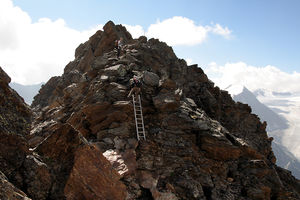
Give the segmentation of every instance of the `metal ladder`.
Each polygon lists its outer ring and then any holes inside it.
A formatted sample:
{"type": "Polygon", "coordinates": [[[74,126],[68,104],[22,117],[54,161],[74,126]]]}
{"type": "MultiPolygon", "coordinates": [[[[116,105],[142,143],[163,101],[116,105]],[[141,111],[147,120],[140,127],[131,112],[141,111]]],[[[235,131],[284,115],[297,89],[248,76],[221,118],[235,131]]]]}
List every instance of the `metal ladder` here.
{"type": "Polygon", "coordinates": [[[139,94],[136,100],[134,93],[132,96],[133,100],[134,109],[135,119],[136,129],[137,135],[137,139],[140,140],[141,138],[145,140],[146,140],[144,125],[142,110],[141,99],[139,94]]]}

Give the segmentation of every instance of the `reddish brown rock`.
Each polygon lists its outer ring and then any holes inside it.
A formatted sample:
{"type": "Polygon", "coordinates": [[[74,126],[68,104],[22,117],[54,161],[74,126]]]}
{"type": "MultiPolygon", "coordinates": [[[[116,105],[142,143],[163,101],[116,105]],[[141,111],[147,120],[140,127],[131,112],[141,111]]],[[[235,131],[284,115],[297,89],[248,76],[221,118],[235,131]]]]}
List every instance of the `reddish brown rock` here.
{"type": "Polygon", "coordinates": [[[24,176],[22,176],[22,168],[28,154],[30,154],[29,147],[26,138],[29,135],[31,119],[31,111],[24,101],[14,90],[9,87],[10,77],[0,68],[0,164],[1,174],[0,199],[29,199],[25,193],[26,191],[22,188],[18,189],[19,186],[26,185],[24,176]]]}
{"type": "Polygon", "coordinates": [[[44,200],[47,199],[51,187],[52,181],[51,174],[47,165],[37,158],[37,154],[36,156],[30,155],[28,155],[25,160],[24,165],[23,163],[24,168],[23,172],[24,176],[24,182],[26,185],[26,191],[29,196],[34,199],[44,200]]]}
{"type": "Polygon", "coordinates": [[[203,149],[206,153],[207,156],[213,159],[219,160],[223,161],[234,160],[238,159],[242,154],[242,150],[238,147],[228,144],[225,143],[225,144],[221,142],[216,140],[216,138],[208,137],[204,137],[202,138],[201,139],[201,149],[203,149]]]}
{"type": "Polygon", "coordinates": [[[228,93],[215,86],[197,65],[188,66],[184,60],[177,58],[171,47],[155,39],[141,38],[133,41],[123,27],[108,22],[103,31],[99,31],[76,49],[75,60],[67,65],[62,76],[54,78],[44,85],[32,106],[38,115],[34,124],[42,129],[31,132],[36,136],[42,137],[44,140],[36,149],[52,172],[52,185],[49,196],[53,199],[65,198],[65,193],[69,198],[94,199],[107,194],[97,190],[96,186],[113,192],[116,198],[123,198],[125,193],[127,199],[237,199],[245,200],[251,198],[269,199],[300,198],[297,188],[299,184],[290,174],[281,171],[274,165],[274,157],[271,147],[271,141],[266,135],[265,124],[261,123],[258,117],[252,114],[249,106],[234,102],[228,93]],[[134,75],[140,77],[143,82],[141,95],[147,141],[136,142],[136,134],[132,103],[127,97],[130,87],[130,81],[134,75]],[[105,185],[106,175],[94,173],[100,167],[96,164],[104,162],[101,151],[109,161],[104,170],[110,167],[123,176],[120,180],[113,173],[114,181],[109,183],[119,185],[120,181],[126,186],[121,186],[120,193],[114,192],[114,185],[105,185]],[[117,60],[113,47],[113,41],[122,35],[125,40],[124,51],[121,57],[117,60]],[[94,155],[91,144],[97,145],[99,156],[94,155]],[[101,183],[94,183],[93,173],[99,179],[101,183]]]}
{"type": "Polygon", "coordinates": [[[87,145],[85,139],[75,130],[71,126],[67,124],[62,125],[60,124],[56,124],[52,126],[52,133],[38,146],[36,150],[44,159],[49,168],[52,168],[51,173],[52,185],[48,195],[53,199],[61,199],[65,198],[64,192],[64,188],[67,181],[70,173],[73,167],[75,153],[79,147],[87,145]]]}
{"type": "Polygon", "coordinates": [[[96,146],[86,146],[78,149],[75,154],[74,163],[72,170],[66,184],[64,191],[66,198],[72,200],[93,199],[122,200],[126,198],[126,188],[123,183],[119,180],[120,178],[116,171],[112,170],[109,162],[104,158],[102,154],[96,146]]]}

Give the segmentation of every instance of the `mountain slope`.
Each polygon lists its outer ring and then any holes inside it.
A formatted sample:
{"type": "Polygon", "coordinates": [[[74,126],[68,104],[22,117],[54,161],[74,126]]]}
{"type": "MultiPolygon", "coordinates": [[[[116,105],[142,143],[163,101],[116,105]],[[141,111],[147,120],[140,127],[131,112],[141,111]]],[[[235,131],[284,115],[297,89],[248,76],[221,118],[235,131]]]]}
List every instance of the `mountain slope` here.
{"type": "MultiPolygon", "coordinates": [[[[214,199],[300,199],[299,182],[287,171],[276,166],[270,140],[265,132],[266,124],[260,122],[256,115],[251,114],[251,108],[247,105],[234,102],[228,93],[215,86],[198,66],[188,66],[184,60],[177,58],[171,47],[157,40],[144,37],[134,40],[123,26],[108,22],[101,31],[96,32],[88,41],[76,48],[75,59],[66,66],[62,76],[53,77],[41,88],[32,105],[35,116],[32,129],[28,137],[28,143],[35,155],[45,167],[32,174],[42,175],[44,173],[51,176],[50,180],[41,178],[49,176],[30,176],[26,173],[20,173],[19,178],[25,176],[23,185],[18,186],[33,199],[146,199],[201,199],[205,200],[214,199]],[[143,83],[142,90],[142,102],[147,141],[137,141],[132,102],[128,95],[133,76],[137,76],[143,83]],[[114,51],[114,41],[120,37],[124,38],[125,43],[122,54],[118,60],[114,51]],[[35,183],[27,180],[33,179],[35,183]]],[[[26,164],[27,168],[33,165],[26,164]]]]}
{"type": "MultiPolygon", "coordinates": [[[[228,93],[214,86],[201,69],[196,66],[187,66],[185,61],[178,59],[170,47],[165,44],[153,39],[147,40],[144,36],[134,41],[122,26],[116,26],[111,21],[104,26],[104,32],[98,32],[88,41],[77,48],[75,59],[67,65],[62,76],[53,78],[43,86],[33,103],[34,109],[41,113],[39,119],[34,123],[41,125],[50,120],[70,124],[74,129],[79,131],[89,142],[95,142],[122,177],[121,181],[126,185],[127,198],[134,199],[143,199],[147,198],[162,199],[254,199],[299,198],[297,180],[292,178],[293,185],[280,178],[291,175],[274,165],[275,160],[271,148],[271,142],[268,138],[265,129],[265,124],[261,124],[258,118],[251,113],[251,108],[246,105],[234,102],[228,93]],[[135,130],[133,110],[130,100],[126,97],[129,91],[130,80],[135,75],[143,81],[142,98],[147,141],[138,143],[135,138],[135,130]],[[118,60],[113,50],[113,41],[122,36],[125,42],[123,55],[118,60]]],[[[77,185],[78,191],[73,189],[72,194],[79,194],[87,186],[83,185],[77,185]]],[[[35,135],[43,136],[38,130],[35,135]]],[[[68,177],[63,180],[69,182],[68,177]]],[[[68,197],[68,192],[64,192],[68,197]]]]}
{"type": "Polygon", "coordinates": [[[275,155],[276,155],[277,161],[277,165],[278,165],[286,169],[290,170],[295,177],[299,179],[300,179],[300,163],[298,159],[285,147],[275,142],[273,142],[272,145],[273,150],[275,155]]]}

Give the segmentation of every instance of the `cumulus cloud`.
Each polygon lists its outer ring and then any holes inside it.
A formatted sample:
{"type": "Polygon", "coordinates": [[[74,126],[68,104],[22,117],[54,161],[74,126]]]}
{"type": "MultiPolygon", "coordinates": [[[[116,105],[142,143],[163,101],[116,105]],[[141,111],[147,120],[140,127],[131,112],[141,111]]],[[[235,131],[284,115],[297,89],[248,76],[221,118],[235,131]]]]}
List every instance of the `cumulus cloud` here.
{"type": "Polygon", "coordinates": [[[203,42],[207,36],[207,29],[204,27],[195,25],[194,21],[184,17],[172,17],[174,18],[167,19],[161,22],[159,21],[155,24],[151,24],[147,32],[147,36],[157,38],[168,43],[170,45],[191,45],[198,44],[203,42]]]}
{"type": "Polygon", "coordinates": [[[156,38],[161,40],[172,46],[180,45],[191,46],[200,44],[204,42],[207,38],[209,34],[214,34],[219,35],[227,39],[230,39],[232,31],[227,27],[223,27],[219,24],[212,24],[211,26],[205,25],[207,26],[198,25],[192,20],[188,18],[179,16],[176,16],[162,21],[158,20],[155,24],[151,24],[145,32],[143,27],[139,25],[134,26],[126,25],[125,26],[129,32],[133,35],[134,38],[138,38],[139,36],[144,35],[150,38],[156,38]]]}
{"type": "Polygon", "coordinates": [[[268,65],[263,67],[252,66],[247,64],[243,62],[238,62],[236,63],[227,63],[222,66],[215,63],[210,63],[206,69],[204,69],[210,79],[218,86],[223,89],[232,84],[239,85],[243,85],[252,91],[263,88],[271,91],[282,92],[300,92],[299,84],[300,80],[300,73],[295,72],[291,73],[287,73],[282,71],[277,67],[268,65]]]}
{"type": "Polygon", "coordinates": [[[211,26],[206,26],[198,25],[192,20],[185,17],[176,16],[162,21],[158,21],[154,24],[151,24],[146,33],[147,37],[152,37],[157,38],[173,46],[178,45],[189,45],[187,46],[197,45],[203,43],[210,33],[220,35],[228,39],[232,31],[227,27],[223,28],[220,24],[216,24],[211,26]]]}
{"type": "Polygon", "coordinates": [[[29,15],[18,7],[14,6],[11,0],[0,0],[0,66],[11,76],[12,81],[24,84],[30,84],[42,82],[46,82],[50,77],[60,75],[62,74],[65,65],[74,58],[74,53],[75,49],[80,43],[84,42],[100,28],[98,26],[86,31],[79,31],[69,28],[63,19],[60,19],[53,21],[47,18],[43,18],[34,23],[32,21],[29,15]]]}
{"type": "MultiPolygon", "coordinates": [[[[0,0],[0,66],[7,72],[14,82],[25,84],[32,84],[42,82],[46,82],[50,77],[54,76],[61,75],[66,64],[70,61],[74,59],[74,51],[79,44],[86,41],[93,34],[98,30],[102,28],[102,24],[85,31],[80,31],[70,28],[63,19],[52,20],[47,18],[40,18],[37,22],[33,22],[30,16],[18,7],[14,6],[12,0],[0,0]]],[[[226,26],[225,28],[218,24],[207,26],[197,25],[193,20],[183,17],[173,17],[150,25],[146,32],[141,25],[124,25],[135,39],[142,35],[146,35],[149,38],[154,37],[166,42],[170,45],[192,45],[201,44],[207,38],[208,34],[217,34],[226,37],[230,36],[231,32],[226,26]]]]}
{"type": "Polygon", "coordinates": [[[140,36],[145,35],[145,32],[142,26],[138,25],[133,26],[131,25],[123,24],[130,33],[134,39],[139,37],[140,36]]]}
{"type": "Polygon", "coordinates": [[[226,39],[230,39],[230,38],[232,31],[228,29],[230,28],[226,27],[225,28],[223,27],[219,24],[216,24],[212,27],[208,26],[207,29],[214,33],[218,35],[220,35],[226,38],[226,39]]]}

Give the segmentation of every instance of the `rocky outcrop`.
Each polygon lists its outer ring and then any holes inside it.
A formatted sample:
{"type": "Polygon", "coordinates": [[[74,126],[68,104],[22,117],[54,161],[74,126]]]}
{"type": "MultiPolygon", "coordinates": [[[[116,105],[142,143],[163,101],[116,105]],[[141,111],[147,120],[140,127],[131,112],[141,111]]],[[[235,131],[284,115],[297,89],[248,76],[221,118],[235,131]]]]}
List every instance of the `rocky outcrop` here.
{"type": "Polygon", "coordinates": [[[205,200],[216,199],[240,200],[257,199],[300,199],[299,182],[289,172],[277,167],[271,147],[271,140],[265,132],[266,124],[260,122],[259,118],[251,113],[251,108],[247,105],[234,102],[228,93],[215,87],[198,65],[188,66],[184,60],[177,58],[171,47],[160,41],[143,37],[134,40],[123,26],[108,22],[104,27],[104,31],[99,31],[76,49],[75,60],[67,65],[62,76],[53,77],[41,88],[32,105],[35,116],[31,132],[26,134],[24,159],[15,173],[15,178],[10,180],[32,199],[154,199],[158,200],[201,199],[205,200]],[[147,141],[137,141],[136,136],[132,102],[128,96],[133,75],[142,80],[142,101],[147,141]],[[122,36],[126,43],[119,59],[113,49],[113,41],[122,36]],[[27,152],[28,146],[33,150],[27,152]]]}
{"type": "MultiPolygon", "coordinates": [[[[282,180],[292,176],[276,167],[275,160],[271,147],[271,140],[265,132],[266,124],[260,122],[259,118],[251,113],[251,108],[245,104],[235,103],[227,92],[221,90],[212,83],[198,66],[187,66],[185,61],[177,58],[172,49],[165,44],[154,39],[148,40],[144,37],[134,40],[114,24],[110,21],[105,27],[104,32],[98,32],[76,50],[76,58],[66,67],[63,75],[48,83],[43,87],[33,103],[34,110],[41,112],[35,123],[39,125],[51,120],[55,123],[69,124],[75,129],[91,144],[96,145],[110,163],[113,168],[122,178],[121,180],[126,187],[126,199],[266,199],[299,199],[299,192],[297,187],[289,186],[282,180]],[[137,142],[135,138],[135,128],[132,104],[127,97],[129,91],[130,79],[135,75],[143,81],[142,98],[147,141],[137,142]],[[123,54],[118,60],[112,48],[112,41],[122,35],[126,40],[123,54]],[[48,99],[47,104],[42,99],[48,99]]],[[[76,182],[73,178],[67,181],[67,191],[71,194],[78,190],[69,186],[69,182],[76,182]]],[[[45,138],[48,134],[37,131],[32,133],[32,138],[37,136],[45,138]]],[[[41,145],[45,144],[45,152],[49,151],[45,140],[41,145]]],[[[77,169],[76,162],[70,167],[77,169]]],[[[93,171],[93,160],[89,171],[93,171]]],[[[83,196],[83,200],[92,196],[83,196]]],[[[294,185],[300,184],[295,180],[294,185]]]]}
{"type": "Polygon", "coordinates": [[[0,68],[1,103],[0,118],[1,116],[0,127],[0,187],[0,199],[36,199],[40,200],[47,199],[125,199],[126,195],[126,187],[120,180],[120,176],[116,171],[112,170],[109,161],[107,161],[98,147],[89,143],[82,135],[69,124],[60,124],[56,122],[46,122],[38,126],[32,128],[32,133],[38,132],[34,139],[30,134],[30,127],[32,115],[30,108],[26,105],[21,97],[8,86],[10,79],[8,75],[0,68]],[[30,150],[30,146],[35,147],[30,150]]]}
{"type": "Polygon", "coordinates": [[[16,179],[23,179],[18,177],[19,171],[22,167],[26,159],[27,154],[29,154],[29,150],[28,145],[25,137],[29,134],[31,117],[31,112],[24,102],[24,101],[15,91],[11,89],[8,85],[11,79],[0,67],[0,186],[0,199],[29,199],[25,193],[12,184],[17,184],[16,179]]]}

